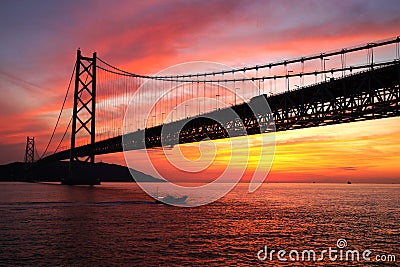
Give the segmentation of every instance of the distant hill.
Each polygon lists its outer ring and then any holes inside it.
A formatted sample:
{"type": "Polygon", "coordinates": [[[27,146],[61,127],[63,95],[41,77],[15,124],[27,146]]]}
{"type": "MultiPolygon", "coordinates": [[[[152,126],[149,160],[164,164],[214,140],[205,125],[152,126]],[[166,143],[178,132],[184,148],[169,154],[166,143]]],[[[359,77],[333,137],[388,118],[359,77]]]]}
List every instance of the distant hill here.
{"type": "MultiPolygon", "coordinates": [[[[0,181],[48,181],[55,182],[60,181],[68,175],[69,162],[60,161],[47,164],[45,166],[35,165],[28,169],[26,164],[21,162],[16,162],[4,165],[0,165],[0,181]]],[[[142,182],[165,182],[165,181],[143,173],[136,170],[130,169],[136,179],[134,181],[128,167],[114,164],[98,163],[93,164],[85,162],[79,162],[74,169],[74,175],[79,176],[77,177],[92,176],[97,178],[104,182],[133,182],[136,180],[142,182]]]]}

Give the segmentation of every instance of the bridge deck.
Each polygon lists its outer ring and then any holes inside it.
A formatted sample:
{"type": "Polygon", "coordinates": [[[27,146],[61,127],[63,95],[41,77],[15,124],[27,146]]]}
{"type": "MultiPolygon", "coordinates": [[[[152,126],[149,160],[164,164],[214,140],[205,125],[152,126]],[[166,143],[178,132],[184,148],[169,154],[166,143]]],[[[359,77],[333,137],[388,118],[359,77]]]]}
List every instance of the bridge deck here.
{"type": "MultiPolygon", "coordinates": [[[[161,147],[161,135],[162,127],[184,126],[179,133],[170,133],[163,141],[163,145],[172,145],[178,143],[187,143],[200,141],[205,138],[218,139],[243,135],[243,128],[248,135],[276,130],[281,131],[366,120],[399,116],[400,86],[400,62],[397,63],[348,76],[273,96],[261,95],[253,98],[250,102],[231,107],[237,114],[240,120],[226,120],[227,109],[223,109],[184,120],[150,128],[132,133],[96,142],[93,146],[89,145],[77,147],[76,152],[78,156],[96,155],[119,152],[123,151],[122,141],[125,143],[125,147],[131,150],[156,147],[161,147]],[[268,101],[271,112],[254,113],[251,109],[251,104],[260,100],[260,98],[264,98],[268,101]],[[220,118],[219,123],[208,117],[220,118]]],[[[70,150],[65,150],[43,158],[42,162],[68,159],[70,155],[70,150]]]]}

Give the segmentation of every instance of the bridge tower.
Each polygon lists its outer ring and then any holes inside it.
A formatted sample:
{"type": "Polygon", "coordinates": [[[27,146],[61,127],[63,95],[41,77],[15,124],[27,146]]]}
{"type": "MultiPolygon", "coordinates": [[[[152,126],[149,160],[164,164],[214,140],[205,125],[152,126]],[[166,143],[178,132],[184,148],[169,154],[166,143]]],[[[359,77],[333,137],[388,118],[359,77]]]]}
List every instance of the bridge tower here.
{"type": "Polygon", "coordinates": [[[75,85],[72,122],[69,173],[66,178],[62,180],[62,184],[75,185],[89,185],[100,184],[99,180],[89,174],[82,175],[81,171],[79,175],[77,170],[85,164],[94,163],[95,159],[93,148],[95,141],[95,125],[96,91],[96,61],[97,57],[95,52],[91,58],[82,56],[81,52],[78,48],[77,53],[75,76],[75,85]],[[77,151],[77,136],[82,141],[86,142],[88,144],[77,151]]]}
{"type": "Polygon", "coordinates": [[[31,137],[27,136],[26,148],[25,153],[24,162],[27,163],[33,163],[34,161],[35,144],[34,137],[31,137]]]}

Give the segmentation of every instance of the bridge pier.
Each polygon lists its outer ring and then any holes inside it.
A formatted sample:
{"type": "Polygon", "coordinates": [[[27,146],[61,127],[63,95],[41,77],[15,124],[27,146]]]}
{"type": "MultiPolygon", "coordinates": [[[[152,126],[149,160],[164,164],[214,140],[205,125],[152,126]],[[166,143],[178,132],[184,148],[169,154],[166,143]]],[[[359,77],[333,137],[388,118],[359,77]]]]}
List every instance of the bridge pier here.
{"type": "Polygon", "coordinates": [[[87,163],[83,162],[73,161],[74,162],[70,162],[69,167],[68,174],[65,179],[64,178],[61,182],[62,185],[100,185],[101,183],[99,177],[97,177],[92,173],[90,172],[90,168],[86,168],[82,165],[93,164],[94,166],[94,163],[87,163]]]}

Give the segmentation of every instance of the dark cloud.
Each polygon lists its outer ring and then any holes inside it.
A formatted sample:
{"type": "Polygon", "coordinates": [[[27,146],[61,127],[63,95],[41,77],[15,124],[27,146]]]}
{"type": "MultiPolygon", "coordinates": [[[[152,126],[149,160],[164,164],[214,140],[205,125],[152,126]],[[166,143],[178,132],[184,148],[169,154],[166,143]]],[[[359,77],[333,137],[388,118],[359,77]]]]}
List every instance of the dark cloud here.
{"type": "Polygon", "coordinates": [[[344,167],[340,167],[340,169],[348,171],[355,171],[358,169],[356,167],[348,166],[344,167]]]}

